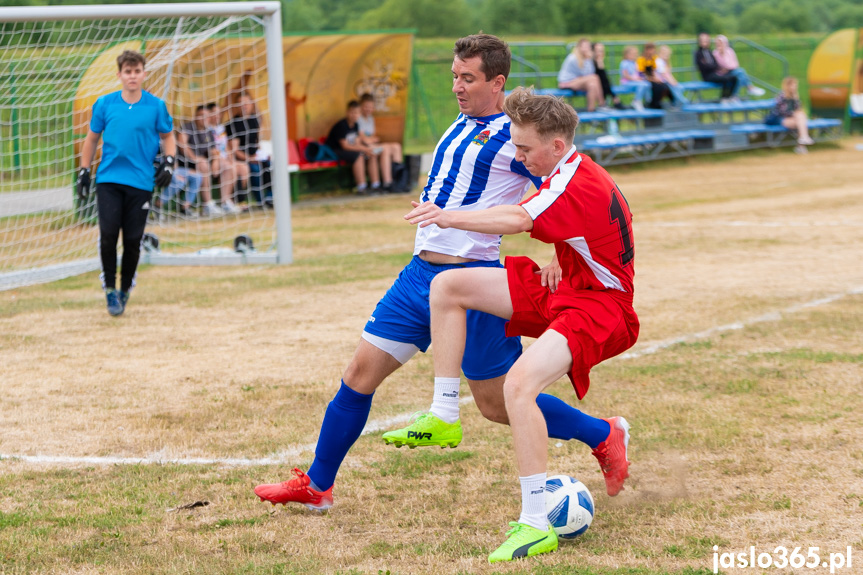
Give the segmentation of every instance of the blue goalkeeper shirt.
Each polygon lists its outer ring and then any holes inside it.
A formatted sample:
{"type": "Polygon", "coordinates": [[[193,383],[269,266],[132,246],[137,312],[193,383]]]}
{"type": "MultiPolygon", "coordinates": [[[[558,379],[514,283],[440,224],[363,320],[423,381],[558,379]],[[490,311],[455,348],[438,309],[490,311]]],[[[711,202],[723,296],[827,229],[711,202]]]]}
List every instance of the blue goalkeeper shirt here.
{"type": "Polygon", "coordinates": [[[121,184],[144,190],[153,190],[155,177],[154,161],[160,150],[160,134],[170,133],[173,129],[173,122],[164,101],[143,90],[140,100],[131,105],[123,100],[119,91],[99,97],[93,107],[90,130],[103,136],[102,159],[99,165],[96,178],[97,183],[112,183],[121,184]]]}

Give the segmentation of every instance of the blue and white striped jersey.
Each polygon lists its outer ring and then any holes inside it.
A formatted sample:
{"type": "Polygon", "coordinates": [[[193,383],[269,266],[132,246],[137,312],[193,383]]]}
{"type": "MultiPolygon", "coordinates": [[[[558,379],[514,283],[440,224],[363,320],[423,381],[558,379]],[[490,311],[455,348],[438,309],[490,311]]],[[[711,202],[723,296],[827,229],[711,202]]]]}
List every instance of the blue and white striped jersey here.
{"type": "MultiPolygon", "coordinates": [[[[438,143],[434,153],[433,161],[420,202],[432,201],[443,209],[462,210],[478,210],[500,205],[517,205],[533,182],[537,189],[542,183],[542,179],[532,176],[522,164],[515,161],[516,149],[510,138],[510,118],[501,113],[484,117],[473,117],[460,114],[438,143]]],[[[417,229],[414,256],[423,250],[484,261],[498,260],[501,236],[485,234],[429,225],[417,229]]]]}

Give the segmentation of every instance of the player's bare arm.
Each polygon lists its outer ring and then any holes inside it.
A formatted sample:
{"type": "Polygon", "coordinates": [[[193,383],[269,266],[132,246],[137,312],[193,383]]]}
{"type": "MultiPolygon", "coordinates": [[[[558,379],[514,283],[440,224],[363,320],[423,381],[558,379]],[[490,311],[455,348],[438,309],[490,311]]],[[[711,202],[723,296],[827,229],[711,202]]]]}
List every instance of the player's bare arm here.
{"type": "Polygon", "coordinates": [[[423,227],[434,224],[442,228],[453,228],[489,234],[515,234],[532,230],[534,221],[522,206],[505,205],[497,206],[483,210],[471,211],[443,210],[432,202],[419,203],[412,200],[413,210],[404,216],[409,223],[423,227]]]}
{"type": "Polygon", "coordinates": [[[88,130],[87,136],[85,138],[81,155],[81,166],[79,167],[90,169],[98,144],[102,134],[88,130]]]}
{"type": "Polygon", "coordinates": [[[176,157],[177,148],[177,144],[175,136],[173,132],[174,131],[166,133],[160,133],[161,144],[163,153],[164,155],[169,156],[176,157]]]}

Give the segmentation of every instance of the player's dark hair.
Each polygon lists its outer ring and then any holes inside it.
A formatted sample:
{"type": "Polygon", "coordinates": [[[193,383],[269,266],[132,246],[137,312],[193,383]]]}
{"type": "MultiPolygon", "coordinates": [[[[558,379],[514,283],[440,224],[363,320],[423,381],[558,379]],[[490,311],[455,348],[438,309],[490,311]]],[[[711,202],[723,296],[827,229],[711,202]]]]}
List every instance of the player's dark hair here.
{"type": "Polygon", "coordinates": [[[513,125],[524,126],[532,125],[541,137],[554,136],[559,136],[568,142],[572,142],[579,120],[578,116],[574,109],[561,98],[547,95],[536,95],[532,88],[516,87],[506,99],[504,105],[504,111],[510,118],[513,125]]]}
{"type": "Polygon", "coordinates": [[[196,116],[201,113],[205,110],[205,106],[202,104],[195,107],[195,114],[196,116]]]}
{"type": "Polygon", "coordinates": [[[372,102],[374,101],[374,97],[369,93],[364,93],[360,96],[359,101],[359,103],[362,104],[366,102],[372,102]]]}
{"type": "Polygon", "coordinates": [[[211,111],[217,108],[218,104],[214,102],[211,102],[205,105],[208,111],[211,111]]]}
{"type": "Polygon", "coordinates": [[[133,66],[139,64],[145,69],[146,61],[143,55],[137,52],[130,50],[124,50],[117,58],[118,70],[121,71],[125,65],[129,65],[133,66]]]}
{"type": "Polygon", "coordinates": [[[456,41],[453,51],[454,56],[462,60],[466,60],[477,56],[481,58],[480,70],[484,73],[486,81],[490,81],[500,75],[506,79],[509,75],[511,63],[511,52],[506,42],[493,35],[481,33],[464,37],[456,41]]]}
{"type": "Polygon", "coordinates": [[[350,111],[351,109],[358,108],[360,105],[358,101],[356,100],[352,100],[348,102],[347,106],[347,110],[350,111]]]}

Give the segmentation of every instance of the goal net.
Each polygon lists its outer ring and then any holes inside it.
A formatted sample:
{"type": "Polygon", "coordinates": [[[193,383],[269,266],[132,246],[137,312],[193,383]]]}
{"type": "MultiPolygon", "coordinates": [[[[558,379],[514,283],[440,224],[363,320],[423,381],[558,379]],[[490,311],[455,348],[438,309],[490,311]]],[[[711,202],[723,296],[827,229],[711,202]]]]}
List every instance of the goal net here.
{"type": "MultiPolygon", "coordinates": [[[[181,163],[171,187],[155,190],[142,253],[142,262],[174,264],[263,262],[282,263],[290,261],[290,200],[286,169],[287,145],[279,3],[265,3],[167,4],[143,6],[95,6],[0,9],[0,169],[0,290],[52,280],[99,268],[95,194],[80,205],[75,196],[74,183],[94,101],[103,95],[120,90],[116,59],[125,50],[135,50],[145,55],[147,76],[144,89],[166,101],[179,140],[183,131],[207,129],[214,132],[220,166],[209,176],[181,163]],[[257,131],[258,149],[247,161],[238,161],[230,148],[252,142],[251,132],[257,131]],[[233,210],[220,209],[227,198],[233,199],[233,210]]],[[[102,145],[92,166],[96,183],[102,145]]]]}

